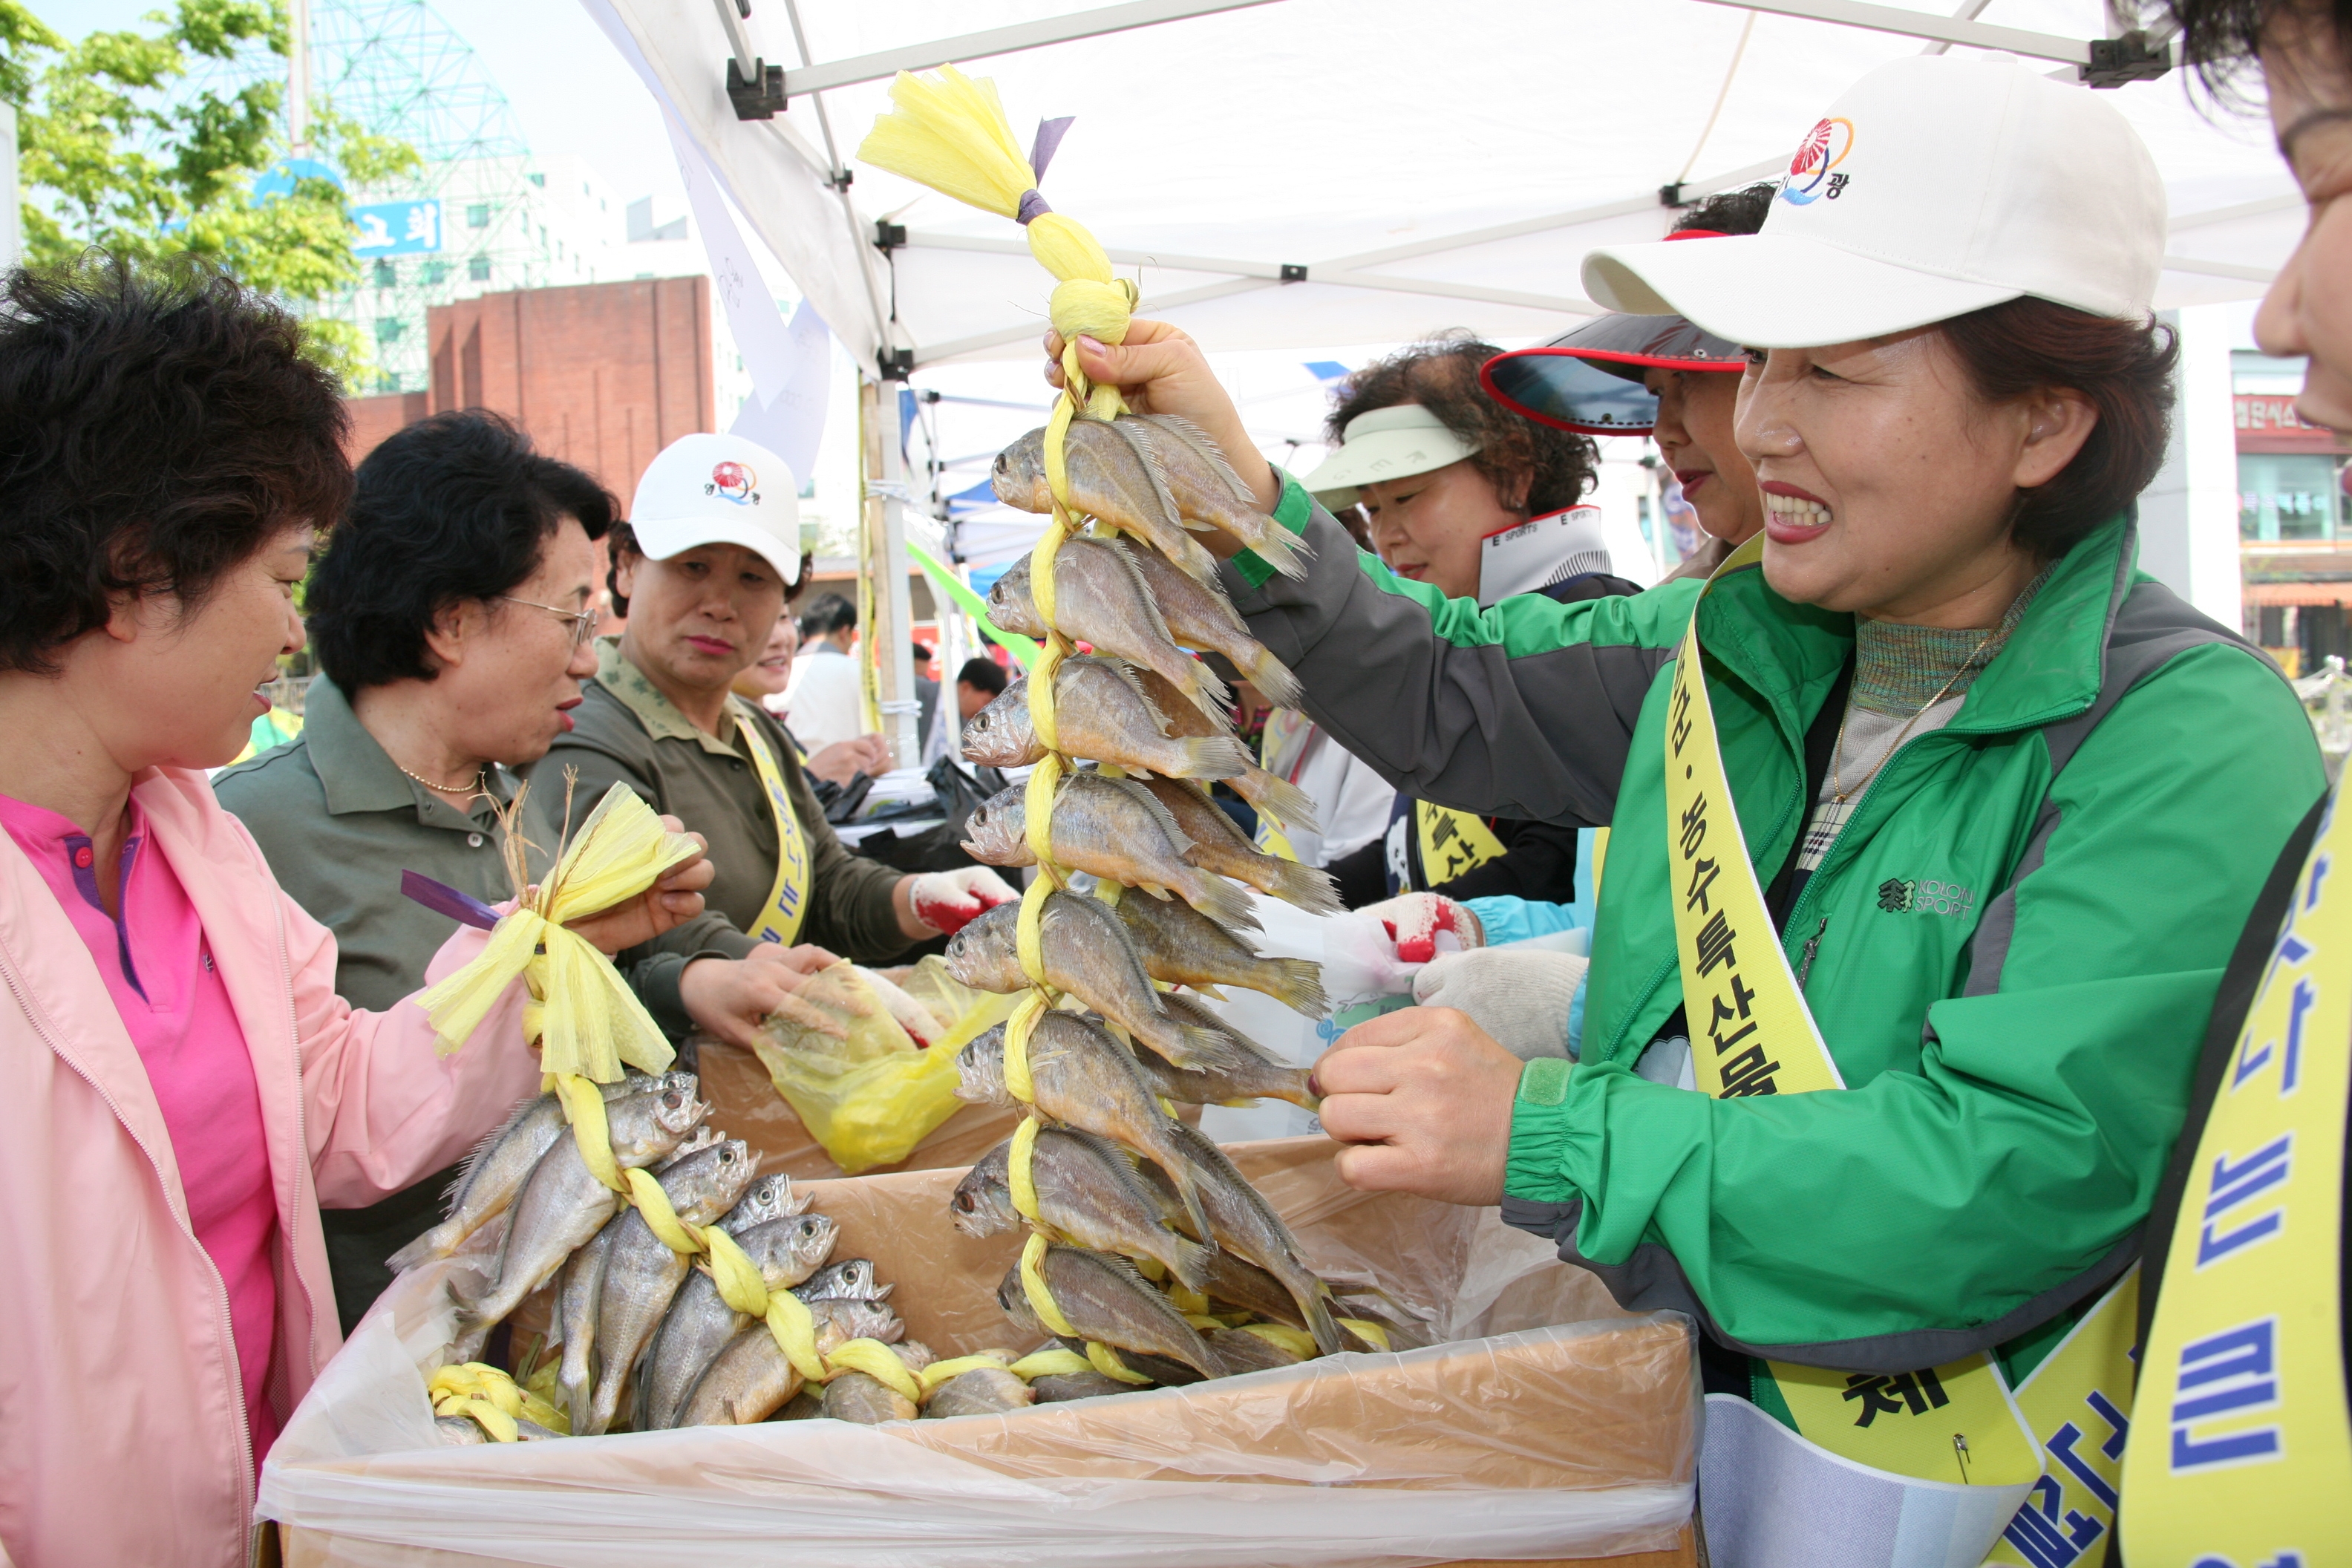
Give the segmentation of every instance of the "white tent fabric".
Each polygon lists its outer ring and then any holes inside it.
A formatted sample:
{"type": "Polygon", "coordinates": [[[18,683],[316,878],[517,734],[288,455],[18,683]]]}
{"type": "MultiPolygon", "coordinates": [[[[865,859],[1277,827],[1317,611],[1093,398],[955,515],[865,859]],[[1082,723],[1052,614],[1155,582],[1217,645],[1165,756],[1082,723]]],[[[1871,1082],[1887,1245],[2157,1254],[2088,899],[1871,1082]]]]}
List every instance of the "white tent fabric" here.
{"type": "MultiPolygon", "coordinates": [[[[1871,65],[1930,46],[1916,38],[1695,0],[1284,0],[961,63],[996,79],[1018,135],[1044,116],[1078,116],[1043,186],[1051,203],[1084,221],[1143,286],[1144,305],[1220,351],[1402,341],[1444,325],[1517,341],[1564,331],[1591,310],[1575,283],[1580,258],[1598,243],[1656,237],[1671,219],[1657,189],[1682,178],[1690,195],[1774,174],[1830,100],[1871,65]],[[1306,281],[1280,281],[1285,264],[1306,268],[1306,281]]],[[[846,193],[826,187],[828,154],[846,161],[887,98],[879,79],[797,98],[771,122],[736,121],[724,98],[730,26],[767,62],[798,68],[800,30],[814,62],[828,62],[1087,8],[1031,0],[757,0],[739,22],[733,0],[588,0],[630,34],[751,222],[862,365],[886,348],[912,349],[915,364],[1034,356],[1046,285],[1013,225],[861,165],[846,193]],[[904,224],[909,243],[886,255],[872,246],[875,218],[904,224]]],[[[2179,73],[2112,92],[2153,148],[2171,195],[2176,238],[2159,307],[2250,297],[2293,247],[2301,206],[2261,123],[2199,109],[2179,73]]],[[[2079,40],[2105,32],[2099,0],[1991,0],[1980,21],[2079,40]]]]}

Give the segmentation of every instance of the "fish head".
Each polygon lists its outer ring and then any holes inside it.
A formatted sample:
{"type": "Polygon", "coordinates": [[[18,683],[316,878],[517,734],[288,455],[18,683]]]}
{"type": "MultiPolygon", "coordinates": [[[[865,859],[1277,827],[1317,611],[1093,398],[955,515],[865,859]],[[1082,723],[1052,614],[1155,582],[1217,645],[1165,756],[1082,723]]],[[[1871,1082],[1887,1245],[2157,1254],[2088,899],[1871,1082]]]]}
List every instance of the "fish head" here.
{"type": "Polygon", "coordinates": [[[1006,1025],[999,1023],[974,1038],[959,1052],[956,1060],[959,1077],[956,1097],[974,1105],[1010,1106],[1013,1102],[1004,1082],[1003,1068],[1006,1025]]]}
{"type": "Polygon", "coordinates": [[[1013,785],[996,795],[972,812],[967,822],[967,835],[963,847],[977,859],[991,865],[1013,866],[1026,863],[1026,786],[1013,785]]]}
{"type": "Polygon", "coordinates": [[[796,1277],[804,1279],[824,1264],[838,1238],[838,1226],[832,1217],[820,1214],[803,1214],[793,1217],[788,1235],[783,1244],[785,1258],[796,1277]]]}
{"type": "Polygon", "coordinates": [[[967,924],[950,940],[944,957],[951,975],[959,984],[976,989],[1008,992],[1026,984],[1017,961],[1018,903],[998,905],[967,924]]]}
{"type": "Polygon", "coordinates": [[[882,1300],[834,1299],[813,1304],[812,1314],[822,1327],[833,1327],[843,1341],[863,1338],[890,1344],[905,1337],[905,1324],[894,1310],[882,1300]]]}
{"type": "Polygon", "coordinates": [[[965,1235],[982,1238],[1013,1228],[1021,1221],[1013,1203],[1009,1179],[1009,1142],[996,1146],[980,1159],[955,1189],[950,1203],[951,1223],[965,1235]]]}
{"type": "Polygon", "coordinates": [[[1035,739],[1027,707],[1026,677],[1015,680],[965,724],[961,738],[963,756],[976,764],[997,766],[1021,766],[1029,762],[1035,739]]]}
{"type": "Polygon", "coordinates": [[[725,1140],[715,1142],[669,1165],[658,1177],[674,1207],[683,1214],[717,1215],[731,1207],[754,1175],[757,1163],[744,1140],[725,1140]]]}
{"type": "Polygon", "coordinates": [[[719,1222],[721,1228],[733,1235],[793,1213],[793,1192],[789,1175],[780,1173],[757,1178],[751,1182],[735,1205],[719,1222]]]}
{"type": "Polygon", "coordinates": [[[678,1090],[691,1097],[698,1095],[698,1076],[692,1070],[671,1070],[661,1075],[658,1084],[661,1088],[678,1090]]]}
{"type": "Polygon", "coordinates": [[[696,1089],[666,1089],[656,1102],[654,1120],[664,1131],[681,1138],[702,1121],[711,1108],[708,1103],[698,1100],[696,1089]]]}
{"type": "Polygon", "coordinates": [[[842,1260],[822,1268],[797,1293],[811,1300],[832,1299],[869,1299],[874,1296],[876,1285],[874,1263],[870,1258],[860,1258],[842,1260]]]}
{"type": "Polygon", "coordinates": [[[1026,623],[1035,619],[1031,584],[1031,558],[1025,555],[1007,568],[991,587],[986,598],[991,620],[1000,627],[1008,627],[1012,622],[1026,623]]]}
{"type": "Polygon", "coordinates": [[[1025,1336],[1031,1342],[1045,1342],[1058,1343],[1058,1340],[1036,1315],[1029,1300],[1017,1264],[1007,1271],[995,1292],[998,1304],[1016,1331],[1025,1336]]]}
{"type": "Polygon", "coordinates": [[[1045,465],[1045,432],[1042,427],[1025,434],[1000,453],[992,468],[991,485],[999,501],[1033,513],[1050,510],[1051,498],[1045,465]]]}
{"type": "Polygon", "coordinates": [[[608,1134],[615,1154],[637,1163],[650,1161],[674,1151],[686,1134],[700,1122],[709,1109],[691,1092],[666,1088],[610,1101],[607,1106],[608,1134]]]}

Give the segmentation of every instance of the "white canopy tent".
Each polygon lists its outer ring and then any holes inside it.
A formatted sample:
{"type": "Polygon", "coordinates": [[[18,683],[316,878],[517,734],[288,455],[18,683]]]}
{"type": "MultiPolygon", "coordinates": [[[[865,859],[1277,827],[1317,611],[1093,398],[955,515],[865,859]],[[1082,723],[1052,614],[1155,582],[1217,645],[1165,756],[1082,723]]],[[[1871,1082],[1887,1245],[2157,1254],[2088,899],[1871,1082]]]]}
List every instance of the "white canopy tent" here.
{"type": "MultiPolygon", "coordinates": [[[[667,104],[742,214],[866,373],[1042,405],[1034,368],[1004,380],[958,372],[981,361],[1037,365],[1048,281],[1013,225],[851,161],[896,72],[950,61],[994,79],[1018,134],[1042,117],[1078,116],[1041,187],[1051,204],[1084,222],[1142,288],[1141,312],[1176,321],[1214,353],[1395,342],[1455,326],[1506,342],[1552,336],[1595,311],[1577,283],[1580,258],[1598,244],[1661,236],[1675,216],[1664,195],[1689,199],[1780,173],[1799,136],[1846,85],[1876,63],[1926,48],[2003,48],[2072,80],[2116,26],[2099,0],[1969,0],[1958,8],[1799,0],[1745,6],[1708,0],[1143,0],[1091,8],[1072,0],[583,0],[667,104]]],[[[2160,310],[2256,296],[2300,234],[2302,204],[2261,122],[2203,107],[2178,72],[2107,89],[2155,151],[2174,213],[2160,310]]],[[[1041,416],[950,398],[923,411],[940,457],[979,457],[1041,416]]],[[[983,478],[985,466],[957,466],[939,486],[944,495],[983,478]]],[[[2185,499],[2212,479],[2189,474],[2176,485],[2185,499]]],[[[887,507],[907,499],[903,484],[884,483],[887,507]]]]}

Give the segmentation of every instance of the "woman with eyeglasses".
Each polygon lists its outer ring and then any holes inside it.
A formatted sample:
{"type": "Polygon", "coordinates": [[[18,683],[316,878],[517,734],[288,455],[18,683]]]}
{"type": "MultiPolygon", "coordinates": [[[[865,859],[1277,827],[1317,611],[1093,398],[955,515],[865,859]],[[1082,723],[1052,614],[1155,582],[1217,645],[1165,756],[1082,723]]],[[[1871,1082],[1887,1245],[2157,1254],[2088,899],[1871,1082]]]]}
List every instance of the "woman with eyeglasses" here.
{"type": "MultiPolygon", "coordinates": [[[[613,497],[584,471],[535,451],[527,437],[494,413],[439,414],[392,436],[360,465],[352,508],[310,576],[304,607],[321,677],[310,683],[299,736],[216,777],[216,796],[254,834],[281,886],[338,940],[337,990],[357,1006],[382,1011],[423,985],[425,967],[450,932],[447,918],[402,896],[400,872],[412,869],[491,904],[510,897],[499,811],[517,793],[517,770],[544,755],[582,700],[581,682],[594,674],[596,548],[619,510],[613,497]]],[[[364,1208],[325,1211],[324,1228],[340,1316],[347,1334],[392,1279],[384,1259],[435,1223],[452,1173],[445,1170],[364,1208]]],[[[543,868],[550,846],[533,844],[532,868],[543,868]]]]}

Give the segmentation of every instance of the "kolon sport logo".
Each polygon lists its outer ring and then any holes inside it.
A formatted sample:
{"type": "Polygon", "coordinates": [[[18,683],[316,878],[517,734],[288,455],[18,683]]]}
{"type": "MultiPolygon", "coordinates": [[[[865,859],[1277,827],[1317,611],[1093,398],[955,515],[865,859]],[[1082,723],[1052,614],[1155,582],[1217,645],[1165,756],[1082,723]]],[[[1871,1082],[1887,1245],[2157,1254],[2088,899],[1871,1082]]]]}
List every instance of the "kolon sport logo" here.
{"type": "Polygon", "coordinates": [[[728,459],[716,464],[704,491],[708,495],[715,494],[739,505],[757,505],[760,500],[755,471],[748,465],[728,459]]]}
{"type": "Polygon", "coordinates": [[[1803,138],[1781,183],[1778,196],[1797,205],[1809,205],[1824,197],[1834,199],[1842,195],[1852,176],[1838,170],[1850,154],[1855,141],[1853,121],[1841,117],[1822,119],[1803,138]]]}

